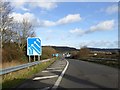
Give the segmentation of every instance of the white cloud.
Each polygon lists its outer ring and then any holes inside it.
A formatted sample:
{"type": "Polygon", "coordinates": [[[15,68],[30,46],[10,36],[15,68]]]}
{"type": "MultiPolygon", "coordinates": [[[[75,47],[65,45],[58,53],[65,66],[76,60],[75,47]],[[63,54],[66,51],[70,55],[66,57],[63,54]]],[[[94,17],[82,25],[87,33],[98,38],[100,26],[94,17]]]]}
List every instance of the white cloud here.
{"type": "Polygon", "coordinates": [[[11,14],[9,15],[12,16],[14,19],[14,21],[18,21],[22,22],[23,18],[25,18],[34,24],[39,27],[45,27],[54,26],[66,24],[75,22],[79,21],[81,17],[79,17],[81,16],[77,14],[69,15],[63,18],[56,21],[55,21],[41,20],[35,17],[35,15],[31,13],[27,13],[29,12],[23,14],[14,12],[11,14]],[[74,17],[71,17],[72,16],[74,17]]]}
{"type": "Polygon", "coordinates": [[[70,30],[70,34],[71,33],[75,34],[73,33],[77,34],[78,34],[78,33],[82,35],[84,32],[82,29],[75,28],[77,29],[70,30]]]}
{"type": "Polygon", "coordinates": [[[50,33],[54,32],[52,31],[54,30],[48,30],[45,32],[50,33]]]}
{"type": "Polygon", "coordinates": [[[20,9],[22,9],[24,11],[30,11],[30,9],[24,7],[20,7],[20,9]]]}
{"type": "Polygon", "coordinates": [[[118,12],[118,6],[119,5],[115,4],[114,5],[107,7],[105,11],[106,11],[106,13],[110,14],[118,12]]]}
{"type": "Polygon", "coordinates": [[[105,21],[104,21],[92,26],[86,30],[83,30],[78,28],[71,30],[70,29],[70,33],[72,33],[80,35],[88,34],[93,32],[100,31],[105,31],[112,30],[114,28],[115,22],[114,20],[107,20],[105,21]]]}
{"type": "Polygon", "coordinates": [[[114,41],[106,40],[100,40],[98,41],[92,41],[80,42],[79,46],[81,47],[85,46],[92,47],[97,47],[95,46],[100,47],[102,48],[103,46],[104,48],[113,47],[117,48],[118,46],[118,44],[114,42],[119,42],[115,40],[114,41]]]}
{"type": "Polygon", "coordinates": [[[70,14],[65,17],[57,21],[58,24],[65,24],[69,23],[76,22],[81,20],[80,14],[70,14]]]}
{"type": "Polygon", "coordinates": [[[54,26],[56,25],[56,23],[52,21],[44,20],[43,21],[39,21],[39,26],[45,27],[54,26]]]}
{"type": "Polygon", "coordinates": [[[20,9],[24,11],[31,11],[23,5],[27,4],[25,3],[29,1],[27,0],[19,0],[21,1],[15,0],[11,0],[13,1],[10,1],[12,6],[15,8],[20,9]]]}
{"type": "Polygon", "coordinates": [[[114,20],[108,20],[101,22],[96,25],[92,26],[91,26],[89,30],[92,31],[98,31],[109,30],[113,29],[114,25],[114,20]]]}
{"type": "Polygon", "coordinates": [[[41,2],[37,2],[33,4],[35,5],[31,4],[35,7],[39,7],[46,10],[50,10],[56,8],[57,7],[57,3],[53,2],[48,2],[45,1],[41,2]]]}
{"type": "Polygon", "coordinates": [[[9,1],[11,2],[13,6],[19,7],[24,5],[28,0],[18,0],[20,1],[16,0],[11,0],[13,1],[9,1]]]}
{"type": "Polygon", "coordinates": [[[38,22],[41,23],[39,25],[44,27],[53,26],[66,24],[80,21],[81,19],[80,14],[71,14],[69,15],[68,15],[56,21],[50,21],[46,20],[38,22]]]}
{"type": "Polygon", "coordinates": [[[15,19],[13,20],[16,21],[22,22],[23,18],[25,18],[31,22],[32,22],[36,19],[34,15],[31,13],[23,13],[25,14],[15,13],[15,12],[10,15],[11,16],[15,19]]]}
{"type": "Polygon", "coordinates": [[[16,0],[9,1],[12,3],[12,6],[15,6],[13,7],[21,9],[25,11],[27,10],[27,11],[30,9],[27,9],[32,7],[33,8],[40,7],[40,8],[45,10],[49,10],[53,9],[57,7],[57,2],[49,2],[46,0],[35,0],[31,1],[27,0],[18,0],[20,1],[16,0]],[[28,6],[28,8],[25,7],[26,3],[28,6]]]}

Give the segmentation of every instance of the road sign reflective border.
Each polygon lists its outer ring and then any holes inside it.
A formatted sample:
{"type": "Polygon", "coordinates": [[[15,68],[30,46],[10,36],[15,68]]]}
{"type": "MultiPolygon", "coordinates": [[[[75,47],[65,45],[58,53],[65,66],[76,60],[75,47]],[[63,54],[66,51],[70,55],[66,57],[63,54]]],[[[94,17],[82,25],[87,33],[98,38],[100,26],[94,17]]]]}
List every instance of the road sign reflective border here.
{"type": "Polygon", "coordinates": [[[41,41],[39,37],[28,37],[27,40],[27,55],[30,56],[36,55],[41,56],[42,52],[41,41]]]}

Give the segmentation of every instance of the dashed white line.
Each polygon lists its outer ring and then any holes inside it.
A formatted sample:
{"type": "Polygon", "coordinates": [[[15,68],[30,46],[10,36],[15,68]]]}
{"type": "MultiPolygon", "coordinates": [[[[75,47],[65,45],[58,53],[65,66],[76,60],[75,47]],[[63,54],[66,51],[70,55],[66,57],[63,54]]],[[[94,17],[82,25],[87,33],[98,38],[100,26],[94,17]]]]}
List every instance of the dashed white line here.
{"type": "Polygon", "coordinates": [[[50,76],[40,77],[36,77],[32,80],[36,80],[47,79],[58,77],[58,75],[52,75],[54,76],[50,76]]]}

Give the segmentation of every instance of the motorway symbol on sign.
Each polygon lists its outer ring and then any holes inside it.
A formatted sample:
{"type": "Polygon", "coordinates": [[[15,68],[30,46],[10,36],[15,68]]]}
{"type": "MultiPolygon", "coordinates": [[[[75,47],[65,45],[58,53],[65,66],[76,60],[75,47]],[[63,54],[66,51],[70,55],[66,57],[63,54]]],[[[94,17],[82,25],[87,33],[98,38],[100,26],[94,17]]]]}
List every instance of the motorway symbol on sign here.
{"type": "Polygon", "coordinates": [[[42,52],[41,47],[41,42],[40,38],[36,37],[28,37],[27,40],[27,55],[31,56],[34,55],[39,55],[40,57],[41,54],[41,50],[42,52]]]}

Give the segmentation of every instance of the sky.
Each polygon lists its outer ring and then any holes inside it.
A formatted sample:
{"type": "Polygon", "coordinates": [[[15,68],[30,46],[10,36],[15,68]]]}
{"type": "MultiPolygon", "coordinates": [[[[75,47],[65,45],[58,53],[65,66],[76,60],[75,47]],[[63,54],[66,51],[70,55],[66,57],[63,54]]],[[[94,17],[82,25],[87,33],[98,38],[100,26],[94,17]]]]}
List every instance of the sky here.
{"type": "Polygon", "coordinates": [[[15,21],[22,21],[22,18],[27,18],[35,27],[36,36],[39,37],[40,37],[42,46],[48,45],[53,46],[64,46],[73,47],[78,49],[84,46],[99,48],[117,48],[118,46],[118,3],[116,2],[47,2],[43,0],[41,0],[42,2],[37,1],[31,2],[25,1],[27,0],[22,0],[18,2],[14,0],[11,3],[11,4],[14,8],[14,12],[10,14],[13,16],[15,21]]]}

